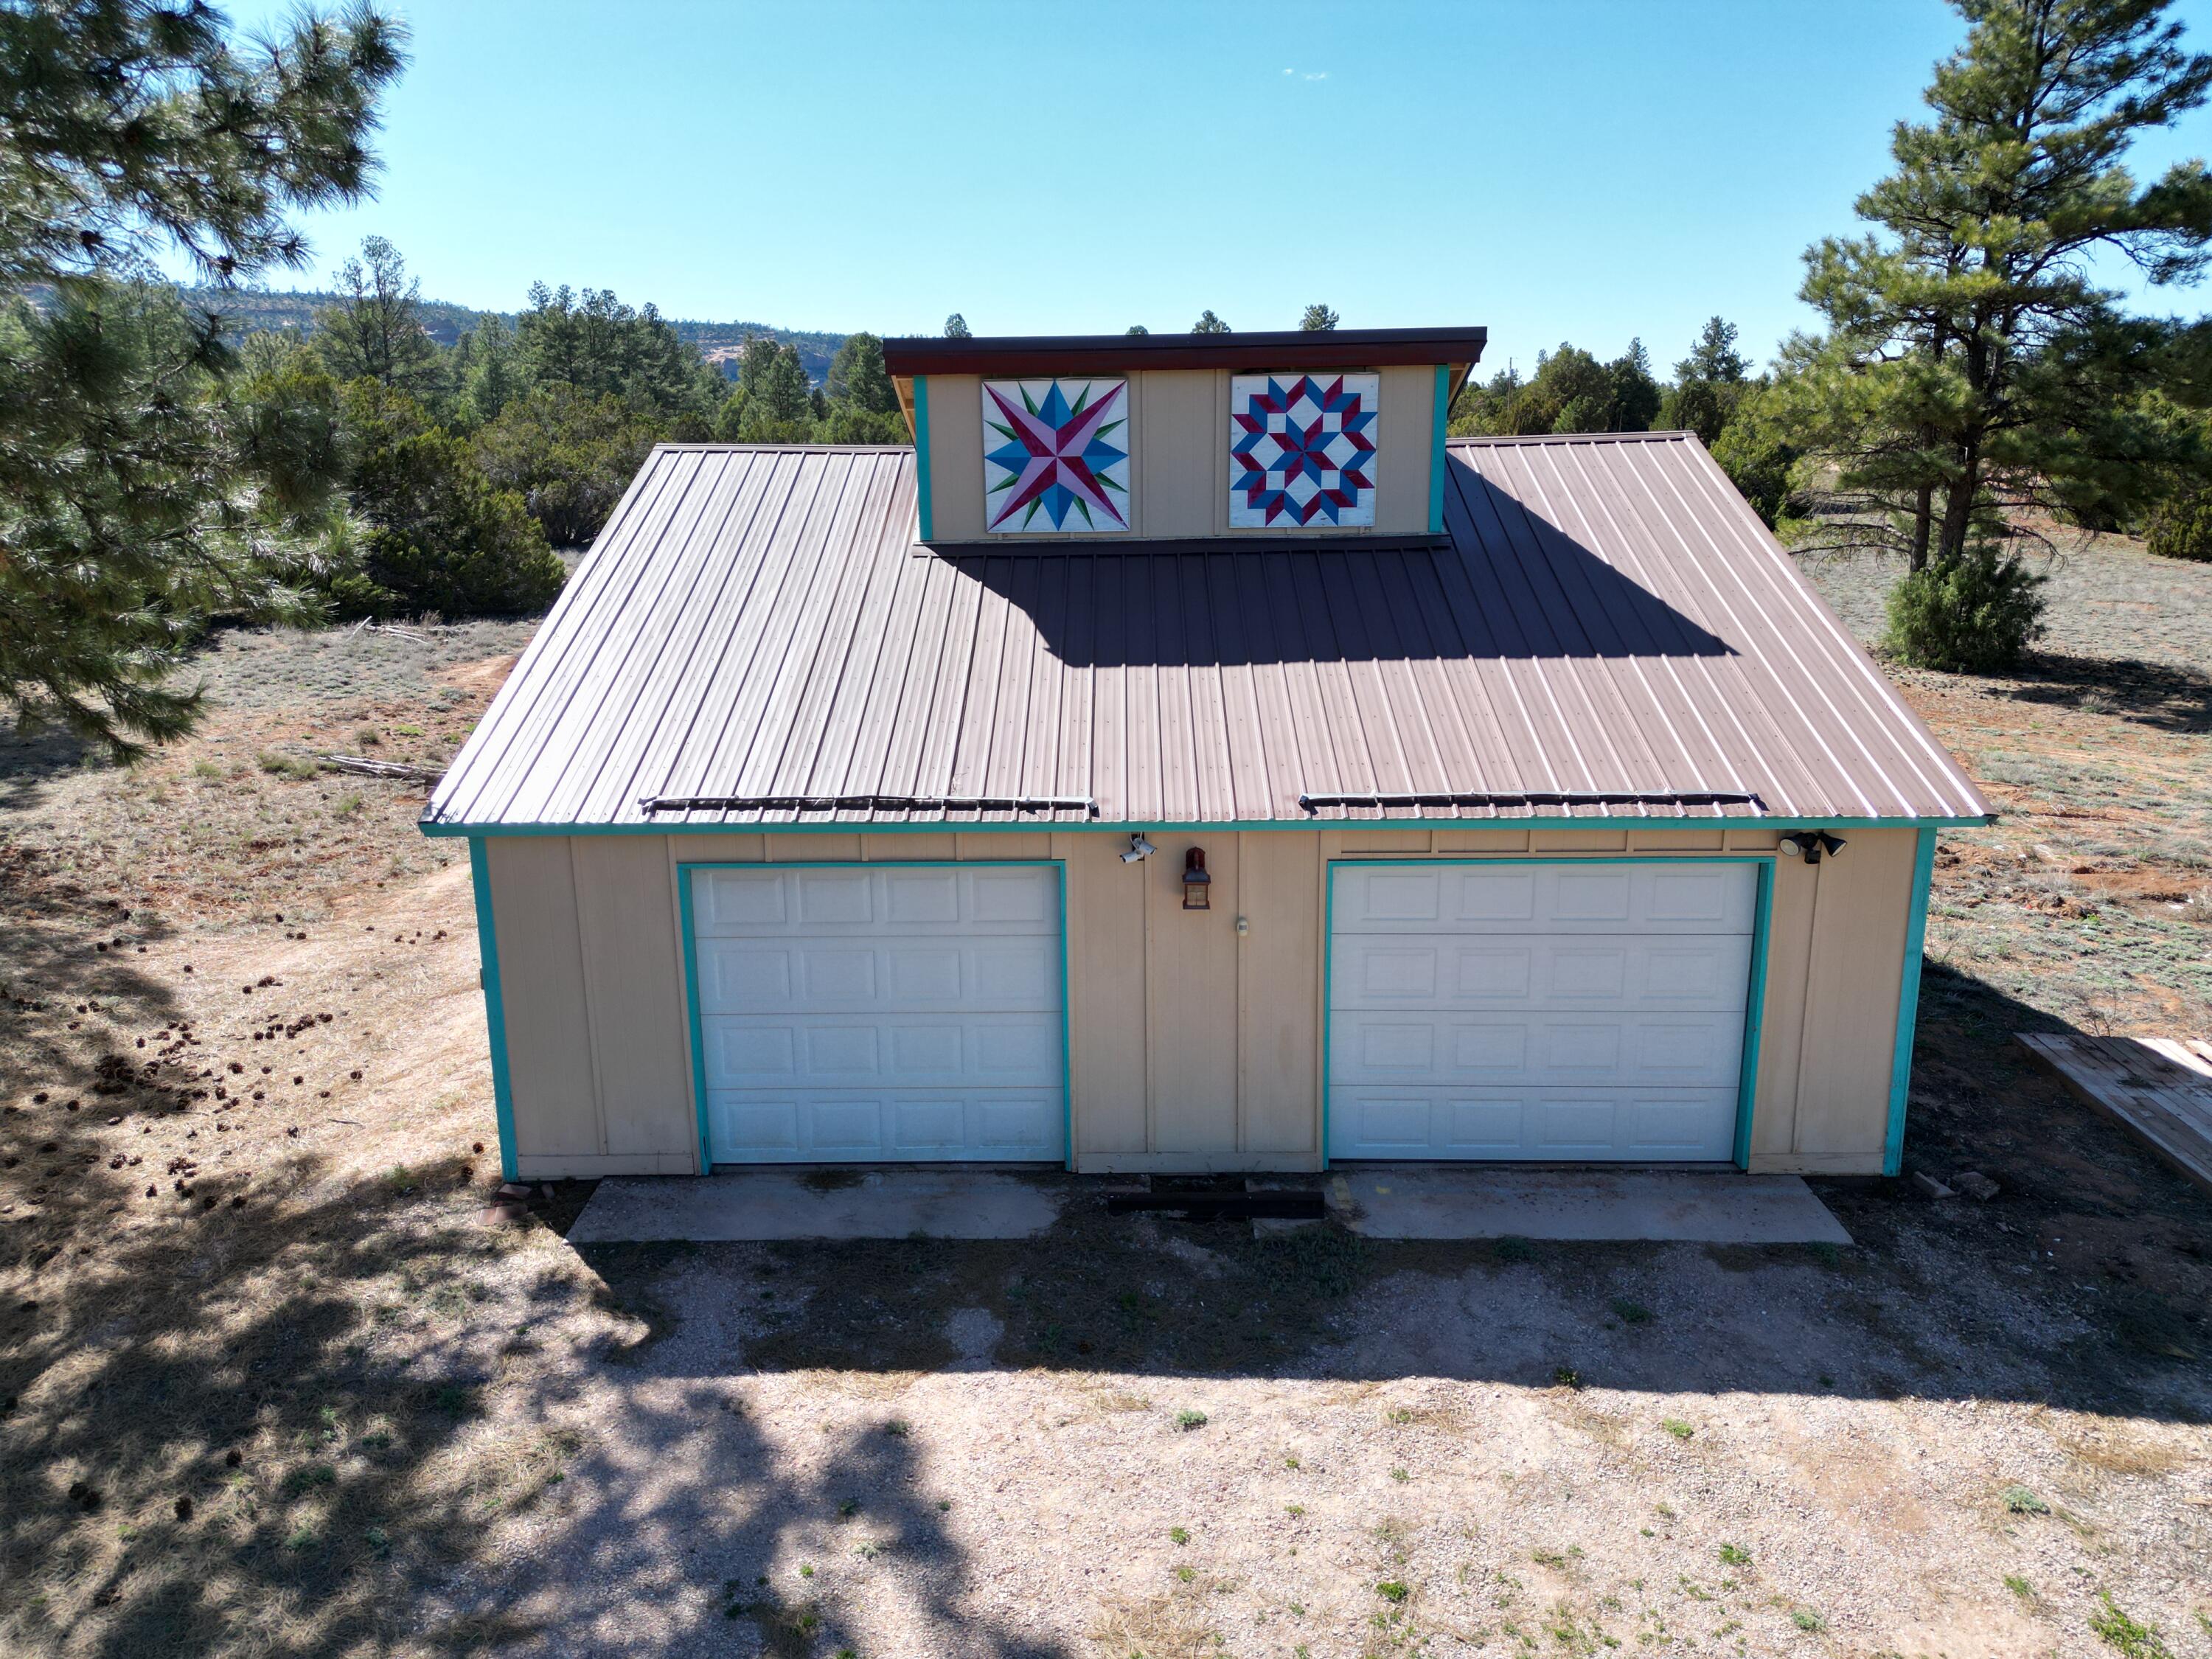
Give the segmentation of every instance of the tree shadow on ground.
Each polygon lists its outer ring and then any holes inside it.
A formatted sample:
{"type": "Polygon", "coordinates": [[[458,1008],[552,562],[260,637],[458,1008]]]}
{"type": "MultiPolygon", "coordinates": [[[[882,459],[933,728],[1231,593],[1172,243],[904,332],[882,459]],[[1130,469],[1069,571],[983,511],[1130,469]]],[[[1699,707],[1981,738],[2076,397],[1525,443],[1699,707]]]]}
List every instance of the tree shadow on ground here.
{"type": "Polygon", "coordinates": [[[856,1639],[834,1573],[815,1584],[775,1565],[868,1550],[896,1557],[913,1583],[916,1612],[960,1650],[1037,1659],[1059,1652],[962,1610],[969,1565],[924,1490],[909,1443],[887,1423],[841,1443],[810,1479],[716,1384],[686,1387],[672,1404],[652,1390],[654,1324],[610,1304],[537,1231],[481,1229],[459,1160],[384,1178],[333,1181],[313,1158],[280,1171],[115,1170],[81,1157],[100,1118],[82,1114],[40,1124],[42,1160],[70,1170],[40,1203],[0,1214],[0,1650],[112,1658],[249,1650],[279,1655],[656,1652],[720,1639],[732,1621],[750,1621],[769,1654],[814,1655],[856,1639]],[[640,1448],[689,1447],[688,1475],[642,1499],[640,1448]],[[651,1627],[593,1623],[595,1595],[628,1609],[640,1583],[664,1584],[651,1627]],[[532,1546],[521,1560],[486,1548],[495,1521],[526,1528],[532,1546]]]}
{"type": "Polygon", "coordinates": [[[2002,693],[2019,701],[2106,713],[2166,731],[2181,733],[2212,733],[2212,677],[2190,665],[2039,653],[2002,693]]]}
{"type": "Polygon", "coordinates": [[[171,990],[137,961],[148,946],[167,939],[173,931],[166,923],[149,921],[118,901],[91,893],[76,881],[52,870],[37,849],[25,846],[0,846],[0,1095],[43,1085],[28,1077],[11,1077],[8,1056],[22,1054],[27,1045],[13,1041],[6,1025],[27,1017],[68,1012],[92,1015],[119,1005],[128,1007],[132,1021],[161,1024],[174,1015],[178,1005],[171,990]]]}
{"type": "MultiPolygon", "coordinates": [[[[686,1365],[744,1364],[771,1371],[941,1370],[962,1357],[953,1316],[986,1315],[1000,1328],[990,1364],[1071,1372],[1360,1380],[1431,1376],[1547,1388],[1563,1373],[1622,1389],[1957,1399],[2006,1398],[2187,1420],[2212,1420],[2194,1372],[2209,1345],[2202,1310],[2212,1304],[2212,1227],[2189,1184],[2043,1074],[2011,1039],[2017,1030],[2066,1029],[1990,986],[1929,965],[1906,1152],[1908,1164],[1941,1175],[1978,1168],[2005,1188],[1993,1202],[1924,1200],[1905,1180],[1814,1181],[1858,1242],[1856,1248],[1373,1241],[1334,1226],[1254,1237],[1249,1224],[1107,1216],[1097,1184],[1076,1182],[1054,1230],[1036,1241],[878,1240],[696,1247],[702,1274],[740,1287],[747,1305],[717,1340],[685,1340],[686,1365]],[[2092,1260],[2063,1242],[2106,1238],[2092,1260]]],[[[585,1247],[584,1255],[618,1294],[685,1305],[665,1284],[668,1261],[617,1247],[585,1247]]]]}

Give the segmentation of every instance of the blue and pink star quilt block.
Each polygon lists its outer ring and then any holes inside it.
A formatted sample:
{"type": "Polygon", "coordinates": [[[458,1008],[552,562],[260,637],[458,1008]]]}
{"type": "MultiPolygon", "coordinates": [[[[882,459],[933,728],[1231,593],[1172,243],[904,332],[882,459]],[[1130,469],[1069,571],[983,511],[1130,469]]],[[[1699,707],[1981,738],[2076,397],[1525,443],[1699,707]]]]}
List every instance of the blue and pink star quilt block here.
{"type": "Polygon", "coordinates": [[[1059,534],[1127,531],[1130,512],[1127,381],[1123,379],[1054,379],[982,383],[985,526],[993,533],[1059,534]]]}
{"type": "Polygon", "coordinates": [[[1232,528],[1358,527],[1374,525],[1379,375],[1370,374],[1232,375],[1230,414],[1230,524],[1232,528]]]}

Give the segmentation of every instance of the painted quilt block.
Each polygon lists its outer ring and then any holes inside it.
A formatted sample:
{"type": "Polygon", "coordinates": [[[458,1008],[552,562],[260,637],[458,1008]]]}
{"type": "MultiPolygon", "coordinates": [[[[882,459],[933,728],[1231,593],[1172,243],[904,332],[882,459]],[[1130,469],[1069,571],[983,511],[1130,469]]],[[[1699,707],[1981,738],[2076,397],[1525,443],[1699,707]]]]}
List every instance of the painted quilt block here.
{"type": "Polygon", "coordinates": [[[1052,380],[984,382],[982,391],[985,522],[990,532],[1042,534],[1126,531],[1129,522],[1128,389],[1125,379],[1052,380]]]}
{"type": "Polygon", "coordinates": [[[1374,525],[1379,375],[1371,374],[1231,376],[1231,418],[1230,523],[1232,527],[1366,526],[1374,525]]]}

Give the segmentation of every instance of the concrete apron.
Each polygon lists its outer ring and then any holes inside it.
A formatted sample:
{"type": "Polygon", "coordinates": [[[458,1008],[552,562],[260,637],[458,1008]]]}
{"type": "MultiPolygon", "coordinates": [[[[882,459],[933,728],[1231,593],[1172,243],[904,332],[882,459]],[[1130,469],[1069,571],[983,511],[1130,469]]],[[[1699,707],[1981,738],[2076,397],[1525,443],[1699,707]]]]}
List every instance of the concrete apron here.
{"type": "Polygon", "coordinates": [[[1358,1234],[1379,1239],[1478,1239],[1509,1237],[1565,1241],[1635,1241],[1763,1244],[1853,1243],[1846,1230],[1800,1177],[1793,1176],[1751,1176],[1730,1171],[1517,1170],[1501,1165],[1384,1165],[1341,1168],[1328,1176],[1331,1207],[1358,1234]]]}
{"type": "Polygon", "coordinates": [[[911,1237],[993,1239],[1031,1237],[1050,1227],[1059,1212],[1063,1194],[1002,1171],[956,1169],[858,1169],[825,1172],[757,1169],[702,1176],[624,1177],[602,1180],[567,1237],[574,1243],[662,1241],[720,1242],[911,1237]]]}
{"type": "MultiPolygon", "coordinates": [[[[1323,1176],[1253,1177],[1251,1188],[1322,1185],[1334,1219],[1376,1239],[1477,1239],[1510,1237],[1553,1240],[1850,1244],[1850,1235],[1800,1178],[1701,1170],[1517,1169],[1498,1165],[1351,1165],[1323,1176]]],[[[1095,1194],[1097,1184],[1078,1177],[1061,1184],[982,1168],[863,1168],[830,1172],[761,1169],[697,1176],[603,1179],[568,1236],[574,1243],[662,1241],[715,1242],[914,1237],[981,1239],[1034,1237],[1048,1230],[1070,1196],[1095,1194]]],[[[1317,1223],[1254,1221],[1255,1231],[1273,1232],[1317,1223]]]]}

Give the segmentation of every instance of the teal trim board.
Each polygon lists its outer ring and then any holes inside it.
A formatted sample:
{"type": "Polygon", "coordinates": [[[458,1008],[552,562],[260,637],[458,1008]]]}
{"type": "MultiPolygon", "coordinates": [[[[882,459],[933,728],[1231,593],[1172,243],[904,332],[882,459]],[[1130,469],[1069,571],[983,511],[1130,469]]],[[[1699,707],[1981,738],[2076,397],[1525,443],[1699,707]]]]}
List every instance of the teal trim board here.
{"type": "Polygon", "coordinates": [[[1324,919],[1320,1097],[1320,1166],[1325,1172],[1328,1168],[1330,1103],[1330,1054],[1333,1018],[1332,975],[1333,967],[1334,877],[1338,862],[1327,861],[1324,870],[1324,919]]]}
{"type": "Polygon", "coordinates": [[[1716,829],[1765,830],[1984,827],[1995,817],[1891,818],[1838,817],[1680,819],[1546,817],[1504,819],[1413,817],[1352,819],[1290,818],[1176,822],[1128,820],[985,822],[953,820],[883,823],[863,821],[769,821],[708,824],[678,823],[417,823],[420,832],[432,837],[838,834],[1054,833],[1105,834],[1212,833],[1256,831],[1494,830],[1504,831],[1608,829],[1695,832],[1716,829]]]}
{"type": "Polygon", "coordinates": [[[1748,864],[1757,868],[1753,948],[1732,1160],[1740,1170],[1747,1164],[1759,1031],[1765,986],[1773,856],[1766,854],[1678,855],[1662,854],[1580,855],[1569,854],[1484,857],[1369,858],[1332,859],[1327,862],[1324,906],[1321,1103],[1322,1168],[1328,1168],[1329,1053],[1334,1004],[1333,970],[1334,878],[1340,868],[1385,866],[1429,867],[1448,865],[1591,864],[1748,864]]]}
{"type": "Polygon", "coordinates": [[[1752,958],[1748,977],[1747,997],[1733,1160],[1739,1170],[1747,1170],[1755,1112],[1756,1085],[1767,975],[1769,935],[1774,867],[1771,860],[1759,861],[1752,958]]]}
{"type": "Polygon", "coordinates": [[[692,865],[679,865],[677,871],[687,1024],[691,1053],[699,1173],[709,1173],[712,1168],[710,1126],[707,1110],[703,1038],[696,969],[691,882],[692,865]]]}
{"type": "Polygon", "coordinates": [[[1936,833],[1933,828],[1922,828],[1918,834],[1912,880],[1911,906],[1904,951],[1883,1165],[1884,1175],[1895,1176],[1901,1171],[1902,1152],[1923,956],[1927,914],[1931,892],[1936,833]]]}
{"type": "Polygon", "coordinates": [[[1060,984],[1063,1008],[1063,1118],[1066,1150],[1064,1167],[1073,1173],[1076,1158],[1073,1123],[1072,1004],[1070,949],[1068,921],[1068,878],[1066,861],[1055,860],[1059,878],[1060,925],[1062,947],[1060,954],[1060,984]]]}
{"type": "Polygon", "coordinates": [[[931,458],[927,377],[916,376],[914,380],[915,416],[917,457],[918,514],[920,538],[926,542],[933,538],[933,520],[931,458]]]}
{"type": "Polygon", "coordinates": [[[1059,882],[1062,1012],[1064,1166],[1073,1169],[1072,1007],[1069,990],[1066,862],[1053,859],[1005,859],[1001,860],[706,860],[678,864],[677,872],[684,989],[692,1056],[692,1078],[702,1174],[713,1170],[711,1131],[707,1108],[707,1089],[693,907],[693,872],[726,869],[752,871],[822,868],[869,870],[933,868],[974,869],[994,867],[1054,868],[1059,882]]]}
{"type": "Polygon", "coordinates": [[[494,907],[487,846],[480,837],[469,842],[472,890],[477,921],[482,984],[485,1001],[488,1041],[494,1089],[496,1126],[503,1177],[510,1182],[519,1177],[519,1166],[494,907]]]}
{"type": "Polygon", "coordinates": [[[1432,455],[1429,491],[1428,529],[1431,534],[1441,533],[1443,527],[1443,493],[1448,456],[1446,445],[1449,398],[1449,366],[1439,365],[1435,371],[1432,455]]]}

